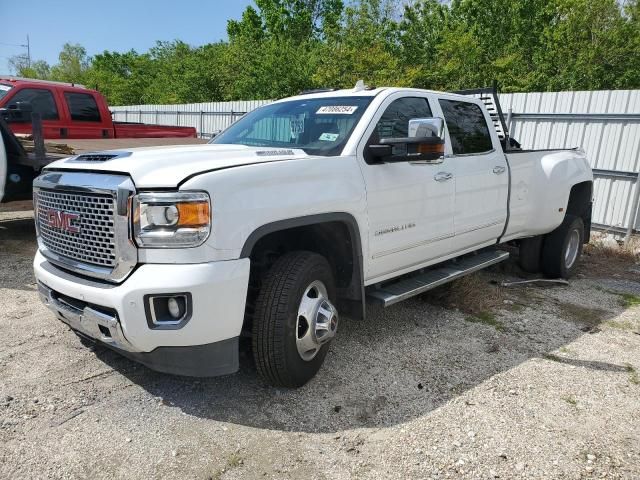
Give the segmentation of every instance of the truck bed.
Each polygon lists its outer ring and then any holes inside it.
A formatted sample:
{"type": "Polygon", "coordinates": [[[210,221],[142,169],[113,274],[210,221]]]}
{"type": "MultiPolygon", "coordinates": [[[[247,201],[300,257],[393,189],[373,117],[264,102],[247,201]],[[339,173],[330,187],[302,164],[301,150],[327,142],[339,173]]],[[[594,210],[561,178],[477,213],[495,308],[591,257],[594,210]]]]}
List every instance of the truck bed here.
{"type": "Polygon", "coordinates": [[[182,145],[194,145],[207,143],[207,139],[188,137],[176,138],[127,138],[105,139],[73,139],[65,140],[64,143],[72,147],[76,154],[93,151],[97,151],[143,147],[159,146],[182,145]]]}
{"type": "Polygon", "coordinates": [[[115,138],[168,138],[172,137],[179,138],[195,138],[197,134],[195,128],[191,127],[176,126],[156,125],[139,123],[119,122],[113,122],[115,138]]]}
{"type": "Polygon", "coordinates": [[[509,202],[509,213],[508,224],[502,239],[504,241],[525,236],[530,236],[547,233],[561,223],[565,215],[571,186],[589,180],[585,172],[590,172],[590,166],[583,151],[579,149],[546,149],[544,150],[515,150],[506,152],[510,173],[511,192],[509,202]]]}

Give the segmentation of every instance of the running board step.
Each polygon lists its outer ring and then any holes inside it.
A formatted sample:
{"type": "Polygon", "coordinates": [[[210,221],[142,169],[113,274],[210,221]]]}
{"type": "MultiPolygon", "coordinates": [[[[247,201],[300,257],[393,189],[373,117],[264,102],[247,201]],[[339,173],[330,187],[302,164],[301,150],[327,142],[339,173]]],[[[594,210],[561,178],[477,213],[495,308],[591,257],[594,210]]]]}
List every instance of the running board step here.
{"type": "Polygon", "coordinates": [[[498,250],[490,250],[474,255],[466,256],[454,261],[443,263],[441,267],[432,269],[420,274],[409,277],[405,277],[394,283],[390,283],[371,290],[367,292],[367,297],[373,301],[387,307],[467,275],[508,259],[510,253],[498,250]]]}

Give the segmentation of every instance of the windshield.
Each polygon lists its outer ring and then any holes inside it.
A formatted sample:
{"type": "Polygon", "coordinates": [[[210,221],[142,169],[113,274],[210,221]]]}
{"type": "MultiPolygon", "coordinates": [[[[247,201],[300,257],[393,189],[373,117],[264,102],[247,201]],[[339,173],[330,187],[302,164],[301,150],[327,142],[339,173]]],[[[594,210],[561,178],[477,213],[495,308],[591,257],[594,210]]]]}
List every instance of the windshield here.
{"type": "Polygon", "coordinates": [[[263,147],[279,147],[300,148],[310,155],[335,156],[340,154],[352,131],[371,101],[372,97],[337,97],[300,100],[271,104],[252,111],[209,142],[217,144],[236,144],[263,147]]]}
{"type": "Polygon", "coordinates": [[[8,85],[6,84],[0,83],[0,100],[6,96],[13,87],[12,85],[8,85]]]}

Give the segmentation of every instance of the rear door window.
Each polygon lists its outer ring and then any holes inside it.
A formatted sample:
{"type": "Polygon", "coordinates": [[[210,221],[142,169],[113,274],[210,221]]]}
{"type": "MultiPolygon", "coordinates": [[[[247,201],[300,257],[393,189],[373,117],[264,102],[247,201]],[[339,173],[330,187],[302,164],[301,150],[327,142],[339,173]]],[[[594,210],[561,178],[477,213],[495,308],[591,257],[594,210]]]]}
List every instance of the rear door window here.
{"type": "Polygon", "coordinates": [[[480,107],[476,104],[467,102],[440,99],[439,102],[444,114],[452,145],[453,154],[474,154],[487,152],[493,149],[492,141],[489,129],[483,113],[480,107]]]}
{"type": "Polygon", "coordinates": [[[100,122],[101,118],[97,104],[94,97],[90,94],[66,92],[64,95],[68,106],[72,121],[93,122],[100,122]]]}
{"type": "Polygon", "coordinates": [[[31,103],[32,111],[41,115],[42,120],[58,120],[59,116],[54,97],[50,91],[46,89],[26,88],[18,91],[10,100],[8,106],[12,106],[20,102],[26,102],[31,103]]]}

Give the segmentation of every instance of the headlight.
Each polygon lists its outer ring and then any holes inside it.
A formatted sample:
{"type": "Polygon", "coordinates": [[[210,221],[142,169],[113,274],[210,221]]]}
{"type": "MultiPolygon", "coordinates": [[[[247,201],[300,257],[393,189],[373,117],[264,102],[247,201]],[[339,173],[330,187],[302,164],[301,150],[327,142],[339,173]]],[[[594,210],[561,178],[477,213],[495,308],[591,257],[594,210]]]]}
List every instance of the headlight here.
{"type": "Polygon", "coordinates": [[[209,196],[203,192],[160,192],[156,193],[140,193],[134,197],[134,237],[138,246],[152,248],[170,248],[193,247],[201,245],[208,238],[211,228],[211,213],[209,196]]]}

